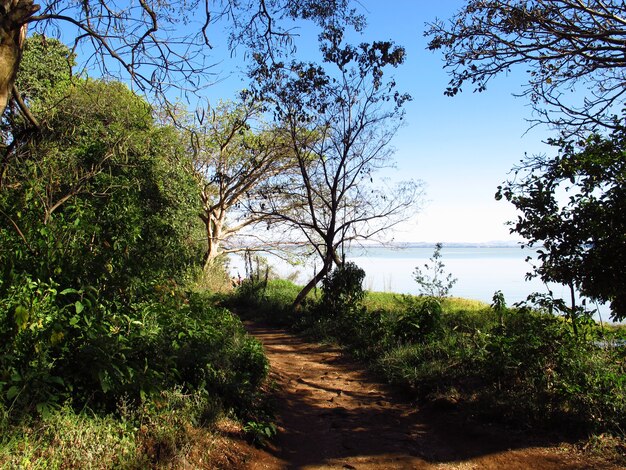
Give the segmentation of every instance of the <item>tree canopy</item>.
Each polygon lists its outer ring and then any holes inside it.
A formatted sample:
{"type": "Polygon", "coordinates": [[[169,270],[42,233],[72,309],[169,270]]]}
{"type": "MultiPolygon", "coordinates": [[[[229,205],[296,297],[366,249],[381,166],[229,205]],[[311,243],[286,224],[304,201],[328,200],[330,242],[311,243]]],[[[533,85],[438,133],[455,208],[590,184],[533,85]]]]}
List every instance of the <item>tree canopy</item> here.
{"type": "Polygon", "coordinates": [[[202,121],[187,129],[190,139],[189,151],[195,176],[199,186],[202,205],[201,218],[204,224],[207,243],[205,259],[205,268],[209,267],[219,255],[230,253],[260,249],[269,250],[272,240],[259,234],[255,227],[266,218],[263,214],[256,214],[244,209],[244,201],[254,198],[259,186],[266,185],[277,175],[288,171],[295,165],[288,142],[278,126],[267,124],[263,119],[265,105],[247,97],[238,102],[223,102],[206,110],[202,121]]]}
{"type": "Polygon", "coordinates": [[[497,198],[507,198],[521,213],[511,229],[524,237],[528,246],[537,248],[541,264],[536,269],[536,274],[545,282],[555,282],[576,287],[585,297],[610,303],[613,319],[620,320],[626,318],[626,279],[623,274],[626,263],[626,158],[626,129],[622,128],[606,137],[593,135],[583,142],[560,139],[550,142],[560,150],[556,158],[537,157],[529,158],[515,171],[515,178],[498,189],[497,198]]]}
{"type": "Polygon", "coordinates": [[[536,120],[554,124],[559,131],[576,132],[587,129],[618,127],[626,96],[626,58],[623,53],[626,42],[626,6],[622,1],[583,0],[470,0],[448,21],[437,21],[431,24],[425,34],[430,37],[429,50],[443,50],[445,65],[452,77],[445,94],[452,96],[460,92],[466,84],[479,92],[484,91],[494,77],[506,74],[515,67],[524,68],[529,79],[521,94],[530,99],[537,113],[536,120]]]}
{"type": "Polygon", "coordinates": [[[409,181],[395,185],[373,184],[376,171],[389,167],[392,150],[389,144],[402,120],[402,106],[411,97],[396,90],[394,80],[385,76],[386,70],[402,65],[406,50],[389,42],[363,43],[357,46],[344,43],[342,29],[329,27],[320,37],[320,47],[325,64],[299,62],[268,64],[257,58],[257,67],[253,74],[257,80],[257,92],[273,103],[276,119],[286,131],[298,170],[285,176],[265,189],[252,209],[292,231],[294,240],[303,239],[322,263],[319,270],[296,298],[295,305],[299,304],[316,284],[329,273],[333,265],[341,266],[343,248],[356,241],[375,238],[406,219],[416,210],[422,193],[420,183],[409,181]]]}
{"type": "Polygon", "coordinates": [[[215,61],[211,60],[212,37],[226,33],[214,31],[228,26],[228,43],[231,50],[242,44],[269,59],[293,48],[293,19],[305,19],[323,27],[329,23],[363,27],[363,17],[350,7],[350,0],[255,0],[210,2],[178,0],[167,1],[143,0],[136,2],[93,0],[77,2],[67,0],[43,2],[37,5],[33,0],[3,0],[0,4],[0,112],[4,107],[18,69],[27,27],[46,36],[58,37],[75,51],[81,51],[81,68],[98,70],[101,76],[130,80],[138,90],[151,93],[162,100],[166,100],[166,93],[174,88],[179,93],[191,93],[205,87],[215,73],[215,61]]]}

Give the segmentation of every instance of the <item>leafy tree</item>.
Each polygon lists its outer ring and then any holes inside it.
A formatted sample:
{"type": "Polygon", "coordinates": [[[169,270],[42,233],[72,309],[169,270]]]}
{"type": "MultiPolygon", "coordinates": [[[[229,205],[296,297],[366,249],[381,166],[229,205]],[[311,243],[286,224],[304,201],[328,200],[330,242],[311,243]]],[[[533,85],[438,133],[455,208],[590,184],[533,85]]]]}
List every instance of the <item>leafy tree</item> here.
{"type": "Polygon", "coordinates": [[[253,250],[260,244],[267,248],[271,241],[262,237],[254,227],[265,219],[264,215],[252,213],[244,210],[243,200],[252,196],[260,184],[266,184],[273,177],[282,172],[288,171],[293,164],[288,143],[278,129],[270,127],[261,121],[265,105],[244,98],[240,103],[223,103],[207,110],[204,121],[190,131],[194,172],[200,188],[202,204],[201,218],[204,224],[207,249],[204,260],[206,269],[222,254],[253,250]],[[247,234],[241,233],[248,228],[247,234]]]}
{"type": "Polygon", "coordinates": [[[212,411],[219,403],[241,414],[252,406],[254,395],[267,372],[267,362],[259,343],[247,337],[240,321],[224,309],[216,309],[206,296],[192,294],[176,287],[191,266],[200,265],[201,253],[195,239],[201,232],[198,188],[188,167],[187,149],[178,130],[155,122],[151,106],[122,83],[102,80],[67,79],[69,50],[57,42],[37,40],[36,48],[26,46],[18,83],[26,83],[24,97],[39,119],[37,128],[11,109],[5,114],[6,160],[2,160],[4,181],[0,195],[0,372],[0,405],[7,420],[48,414],[64,402],[80,410],[113,411],[122,401],[129,405],[150,405],[150,399],[174,388],[204,401],[212,411]],[[29,54],[51,54],[39,62],[29,54]]]}
{"type": "MultiPolygon", "coordinates": [[[[3,244],[0,255],[5,274],[27,272],[41,279],[52,278],[63,284],[101,286],[103,294],[133,290],[145,284],[144,279],[178,276],[182,268],[192,263],[197,253],[192,237],[197,225],[197,190],[190,173],[184,167],[184,149],[177,132],[170,128],[155,125],[150,106],[121,83],[87,80],[48,80],[47,75],[28,74],[33,84],[29,98],[41,122],[39,129],[33,133],[27,121],[15,119],[11,126],[11,141],[3,167],[3,191],[0,200],[0,216],[3,220],[3,244]]],[[[37,63],[29,58],[27,49],[24,64],[37,63]]]]}
{"type": "Polygon", "coordinates": [[[411,215],[421,194],[419,185],[413,181],[394,186],[378,187],[373,184],[374,172],[389,166],[391,151],[389,144],[402,118],[402,106],[409,96],[395,91],[395,81],[383,79],[385,68],[402,65],[406,51],[390,42],[377,42],[356,46],[344,45],[342,29],[329,27],[319,38],[326,67],[310,63],[277,64],[269,66],[257,57],[257,67],[253,73],[259,84],[257,91],[275,104],[275,116],[287,133],[298,169],[266,189],[253,210],[274,220],[293,232],[293,240],[305,240],[323,264],[295,299],[295,306],[299,305],[310,290],[328,274],[333,265],[342,265],[341,250],[354,241],[374,238],[411,215]]]}
{"type": "Polygon", "coordinates": [[[575,288],[591,298],[611,302],[614,318],[624,318],[623,284],[624,264],[620,257],[624,245],[623,233],[622,170],[624,87],[626,83],[623,43],[626,32],[624,18],[626,8],[623,2],[556,0],[471,0],[448,22],[434,22],[425,34],[431,37],[429,49],[444,51],[445,63],[451,74],[451,81],[446,93],[452,96],[461,91],[463,84],[471,83],[477,91],[485,91],[489,80],[521,64],[528,69],[528,85],[522,94],[530,99],[539,116],[538,120],[553,125],[562,135],[550,142],[560,150],[556,158],[540,156],[525,159],[516,170],[516,178],[500,187],[496,197],[510,200],[522,213],[512,230],[528,239],[527,246],[538,246],[541,265],[535,271],[543,280],[562,283],[570,287],[572,302],[569,312],[577,311],[574,293],[575,288]]]}
{"type": "Polygon", "coordinates": [[[624,275],[626,258],[626,128],[619,128],[608,136],[592,135],[584,141],[563,139],[550,141],[560,150],[556,158],[536,157],[527,159],[516,170],[515,177],[498,189],[497,198],[506,198],[522,213],[510,231],[523,235],[529,247],[537,246],[540,263],[535,272],[544,282],[555,282],[575,287],[585,296],[611,304],[613,319],[618,320],[626,319],[626,279],[624,275]]]}
{"type": "Polygon", "coordinates": [[[577,132],[587,128],[618,128],[621,122],[617,117],[624,105],[624,88],[626,80],[623,44],[626,37],[626,5],[622,1],[580,0],[470,0],[448,21],[435,21],[425,33],[430,37],[429,50],[443,50],[446,67],[450,70],[451,80],[445,94],[452,96],[461,91],[464,85],[470,84],[475,91],[484,91],[490,80],[499,75],[505,74],[515,66],[524,67],[528,73],[528,85],[521,94],[530,98],[542,121],[554,124],[557,129],[577,132]],[[585,90],[581,103],[573,100],[574,94],[568,92],[585,90]]]}
{"type": "Polygon", "coordinates": [[[229,45],[231,49],[242,44],[269,58],[291,49],[293,33],[288,20],[303,19],[316,23],[322,27],[332,19],[361,28],[364,20],[349,5],[349,0],[330,1],[304,0],[255,0],[210,2],[175,0],[170,1],[142,0],[135,2],[114,2],[102,0],[89,0],[81,2],[66,0],[45,2],[38,6],[33,0],[1,0],[0,6],[0,111],[3,111],[18,69],[27,26],[47,35],[58,35],[75,50],[79,48],[85,51],[84,69],[97,68],[102,76],[130,79],[139,90],[155,92],[162,99],[168,90],[193,91],[204,87],[214,72],[214,64],[207,57],[212,46],[209,34],[222,21],[229,25],[229,45]]]}

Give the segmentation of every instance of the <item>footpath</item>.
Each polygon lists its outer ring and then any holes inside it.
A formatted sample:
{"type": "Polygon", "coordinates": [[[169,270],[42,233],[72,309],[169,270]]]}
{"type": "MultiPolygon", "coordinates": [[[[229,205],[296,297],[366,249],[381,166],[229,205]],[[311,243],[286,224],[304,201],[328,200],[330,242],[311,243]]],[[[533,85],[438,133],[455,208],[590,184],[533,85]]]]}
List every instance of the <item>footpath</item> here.
{"type": "Polygon", "coordinates": [[[537,436],[479,422],[465,416],[450,404],[436,404],[423,408],[405,400],[394,390],[381,384],[358,364],[348,358],[336,347],[311,343],[285,330],[247,322],[248,331],[263,343],[271,365],[271,377],[276,383],[277,422],[278,433],[268,448],[256,452],[246,466],[251,470],[270,469],[498,469],[612,469],[617,467],[582,456],[570,445],[561,443],[544,436],[537,436]]]}

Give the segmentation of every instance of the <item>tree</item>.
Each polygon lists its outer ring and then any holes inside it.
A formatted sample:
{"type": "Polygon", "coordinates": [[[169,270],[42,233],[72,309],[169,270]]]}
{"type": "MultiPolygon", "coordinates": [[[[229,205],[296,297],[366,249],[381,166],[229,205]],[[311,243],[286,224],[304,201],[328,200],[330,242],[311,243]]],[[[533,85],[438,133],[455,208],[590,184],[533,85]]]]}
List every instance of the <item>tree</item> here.
{"type": "MultiPolygon", "coordinates": [[[[557,282],[578,289],[584,296],[611,304],[613,319],[620,320],[626,319],[626,278],[623,273],[626,262],[626,128],[619,128],[607,137],[593,135],[583,141],[560,138],[550,142],[560,150],[556,158],[537,157],[527,158],[515,172],[515,179],[508,181],[498,189],[497,198],[506,198],[522,213],[511,230],[523,236],[527,240],[525,246],[538,246],[538,257],[541,263],[534,272],[545,282],[557,282]]],[[[572,311],[577,306],[572,295],[572,311]]]]}
{"type": "Polygon", "coordinates": [[[121,83],[90,80],[65,80],[62,56],[70,53],[65,46],[48,50],[54,57],[42,63],[59,65],[59,70],[41,71],[29,55],[38,53],[37,48],[25,50],[24,62],[29,102],[37,112],[42,124],[33,132],[28,122],[10,114],[11,143],[6,150],[10,155],[3,167],[3,190],[0,194],[0,239],[0,267],[6,288],[14,276],[24,274],[40,279],[50,279],[66,286],[90,286],[98,288],[103,297],[130,293],[150,280],[178,276],[201,257],[191,237],[199,227],[196,184],[183,166],[185,149],[175,129],[154,124],[151,106],[121,83]]]}
{"type": "Polygon", "coordinates": [[[528,84],[522,94],[530,99],[538,115],[536,123],[543,122],[555,127],[562,137],[549,141],[560,150],[557,157],[538,156],[524,159],[512,179],[498,189],[497,198],[506,198],[523,213],[511,229],[527,238],[526,246],[539,246],[539,262],[536,272],[544,281],[554,281],[570,286],[572,301],[571,312],[576,311],[574,289],[593,299],[611,302],[614,318],[624,318],[623,282],[625,265],[621,256],[625,249],[623,214],[623,147],[626,64],[623,47],[626,40],[626,6],[624,2],[592,0],[471,0],[447,23],[439,21],[432,24],[426,34],[431,37],[429,49],[444,51],[445,63],[452,76],[446,95],[454,96],[465,83],[471,83],[476,91],[484,91],[490,80],[518,65],[528,67],[528,84]]]}
{"type": "Polygon", "coordinates": [[[526,67],[528,75],[528,85],[521,94],[529,98],[538,114],[538,120],[552,124],[560,131],[571,133],[600,128],[617,129],[621,124],[620,116],[626,99],[626,58],[623,53],[626,40],[626,5],[622,1],[583,0],[470,0],[449,22],[437,21],[431,24],[425,34],[430,37],[429,49],[444,51],[445,67],[449,69],[451,78],[446,94],[452,96],[460,92],[465,84],[471,84],[475,91],[483,92],[492,78],[509,72],[515,66],[526,67]],[[574,101],[576,94],[568,92],[584,90],[581,102],[574,101]]]}
{"type": "Polygon", "coordinates": [[[412,215],[421,194],[419,184],[410,181],[394,186],[375,186],[372,181],[376,171],[389,166],[391,151],[389,144],[402,118],[402,106],[409,97],[396,91],[394,80],[384,80],[384,69],[402,64],[405,54],[404,49],[389,42],[376,42],[357,46],[343,45],[342,29],[329,27],[320,37],[322,53],[328,68],[310,63],[277,64],[270,66],[259,60],[253,74],[259,81],[259,93],[274,101],[275,117],[287,133],[297,165],[297,173],[289,174],[263,191],[262,198],[253,209],[257,213],[270,218],[293,232],[295,240],[305,240],[321,262],[321,266],[294,301],[296,308],[315,285],[329,273],[333,265],[341,266],[344,246],[358,240],[372,239],[412,215]]]}
{"type": "Polygon", "coordinates": [[[244,230],[261,222],[266,218],[263,214],[251,213],[243,210],[243,200],[252,196],[259,184],[268,184],[269,180],[278,174],[289,170],[293,165],[289,147],[284,137],[278,129],[270,127],[262,123],[263,104],[245,98],[239,103],[223,103],[206,111],[204,122],[190,132],[194,172],[199,185],[202,203],[201,218],[204,224],[207,246],[204,262],[206,270],[219,255],[254,249],[261,239],[264,245],[266,241],[257,235],[254,241],[248,231],[247,243],[234,238],[244,230]]]}
{"type": "Polygon", "coordinates": [[[34,4],[33,0],[2,0],[0,3],[0,114],[4,111],[18,71],[27,31],[27,24],[39,9],[39,6],[34,4]]]}
{"type": "Polygon", "coordinates": [[[102,76],[128,79],[141,91],[150,91],[166,102],[166,93],[173,88],[181,92],[193,92],[205,86],[214,72],[214,65],[207,56],[212,46],[209,35],[213,28],[224,23],[230,26],[229,46],[233,49],[242,44],[267,57],[273,57],[292,47],[293,32],[288,21],[283,25],[280,20],[306,19],[323,27],[330,18],[361,28],[364,20],[349,5],[349,0],[255,0],[210,2],[197,0],[140,0],[136,2],[120,2],[100,0],[79,1],[63,0],[45,2],[42,9],[31,0],[1,0],[0,5],[0,113],[4,108],[18,70],[27,26],[43,34],[63,37],[64,42],[72,44],[72,50],[85,50],[85,61],[81,64],[84,69],[96,68],[102,76]]]}

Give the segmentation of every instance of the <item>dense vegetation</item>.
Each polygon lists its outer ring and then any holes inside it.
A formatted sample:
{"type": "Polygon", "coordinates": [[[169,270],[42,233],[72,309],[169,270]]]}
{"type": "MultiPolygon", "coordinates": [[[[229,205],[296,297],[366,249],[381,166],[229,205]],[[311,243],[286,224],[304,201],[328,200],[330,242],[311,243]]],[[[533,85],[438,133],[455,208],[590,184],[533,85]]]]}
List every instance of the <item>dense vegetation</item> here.
{"type": "Polygon", "coordinates": [[[602,327],[594,322],[579,319],[575,330],[570,319],[527,307],[508,308],[501,294],[495,294],[493,305],[456,299],[363,292],[361,288],[362,270],[347,262],[344,267],[334,271],[317,294],[309,297],[306,310],[296,316],[289,307],[299,288],[288,281],[247,282],[228,300],[242,311],[269,321],[291,326],[314,337],[339,343],[354,355],[365,360],[387,380],[402,387],[415,396],[427,402],[463,410],[490,420],[501,420],[513,425],[568,430],[575,435],[607,432],[622,436],[626,420],[626,395],[624,330],[620,328],[602,327]]]}
{"type": "Polygon", "coordinates": [[[194,237],[201,230],[197,186],[185,161],[183,143],[175,128],[157,123],[148,104],[119,82],[70,78],[67,64],[73,60],[67,48],[56,41],[34,37],[29,42],[18,81],[37,120],[37,128],[11,108],[3,120],[3,152],[0,200],[0,383],[0,466],[18,466],[27,461],[34,466],[67,467],[101,462],[138,467],[172,456],[184,441],[188,425],[208,426],[226,412],[243,419],[249,417],[268,368],[261,344],[247,336],[239,319],[224,309],[216,308],[205,293],[192,291],[191,282],[202,265],[203,248],[194,237]],[[84,432],[88,440],[108,442],[81,454],[73,440],[84,432]],[[52,429],[64,422],[67,438],[52,432],[36,432],[32,429],[52,429]],[[38,61],[30,53],[40,55],[43,47],[50,60],[38,61]],[[62,443],[42,452],[55,440],[62,443]]]}
{"type": "MultiPolygon", "coordinates": [[[[164,101],[171,87],[199,93],[210,68],[204,53],[211,16],[207,2],[202,30],[175,40],[175,29],[159,27],[187,21],[188,2],[140,2],[123,11],[102,2],[53,2],[40,17],[32,0],[21,0],[1,7],[0,169],[0,466],[57,468],[97,465],[144,468],[176,457],[200,427],[204,431],[225,415],[244,421],[254,433],[273,429],[257,404],[269,366],[259,343],[247,336],[238,317],[216,304],[206,285],[226,282],[220,243],[251,221],[266,223],[267,238],[251,231],[258,247],[280,232],[323,264],[305,288],[284,281],[246,280],[223,304],[341,343],[387,378],[422,399],[522,425],[562,426],[581,433],[605,432],[623,436],[626,423],[625,339],[622,330],[597,326],[582,307],[545,298],[538,305],[507,307],[500,293],[490,306],[445,298],[455,279],[444,274],[438,247],[432,259],[433,276],[419,267],[413,275],[427,297],[370,294],[362,291],[363,271],[343,259],[343,250],[351,241],[373,237],[406,217],[422,196],[419,185],[408,183],[394,190],[376,185],[374,171],[389,165],[390,143],[409,96],[395,90],[395,81],[385,73],[405,61],[405,49],[385,40],[357,46],[344,43],[344,28],[363,29],[365,20],[345,1],[324,3],[294,0],[226,2],[220,16],[233,22],[229,46],[248,46],[252,89],[241,94],[259,109],[207,109],[192,116],[178,107],[156,108],[119,81],[86,78],[92,64],[109,78],[118,65],[135,85],[164,101]],[[323,65],[290,60],[291,32],[272,19],[309,19],[322,28],[319,44],[323,65]],[[46,30],[68,20],[85,32],[67,43],[91,43],[84,74],[73,70],[77,56],[58,40],[35,35],[24,41],[27,22],[46,30]],[[252,117],[267,119],[273,110],[275,118],[267,128],[253,126],[252,117]]],[[[626,318],[624,291],[624,141],[622,98],[622,47],[608,49],[621,60],[605,62],[599,75],[592,59],[579,68],[553,66],[580,63],[581,50],[561,47],[598,25],[597,14],[570,0],[534,0],[528,8],[505,0],[483,4],[471,0],[450,25],[432,25],[430,49],[446,49],[446,63],[453,71],[450,96],[468,79],[484,90],[489,79],[520,59],[533,67],[528,92],[536,104],[543,100],[572,119],[555,119],[538,109],[543,120],[557,125],[559,157],[533,157],[516,170],[521,179],[507,182],[497,192],[523,213],[512,230],[525,237],[527,246],[542,245],[536,276],[568,285],[593,299],[610,302],[615,320],[626,318]],[[585,76],[602,92],[578,110],[553,99],[585,76]],[[542,40],[557,35],[558,55],[542,40]],[[559,196],[564,188],[571,196],[563,202],[559,196]],[[525,54],[528,45],[541,55],[525,54]]],[[[623,8],[610,4],[600,18],[617,21],[623,8]]]]}

